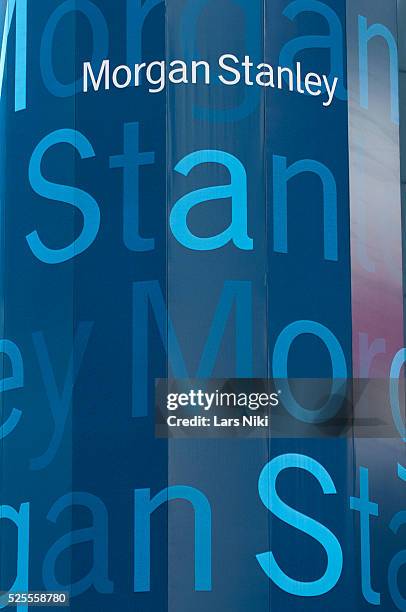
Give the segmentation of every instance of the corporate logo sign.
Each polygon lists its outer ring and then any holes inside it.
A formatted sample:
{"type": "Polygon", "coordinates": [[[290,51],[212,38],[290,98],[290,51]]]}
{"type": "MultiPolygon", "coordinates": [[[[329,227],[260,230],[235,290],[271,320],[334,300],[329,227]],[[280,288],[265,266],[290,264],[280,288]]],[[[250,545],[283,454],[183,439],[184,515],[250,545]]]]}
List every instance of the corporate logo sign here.
{"type": "Polygon", "coordinates": [[[76,610],[261,611],[331,610],[406,609],[402,584],[405,474],[404,359],[398,131],[398,55],[396,35],[396,2],[285,0],[148,1],[120,0],[8,0],[3,3],[0,66],[2,148],[0,170],[2,178],[2,404],[1,607],[69,606],[76,610]]]}

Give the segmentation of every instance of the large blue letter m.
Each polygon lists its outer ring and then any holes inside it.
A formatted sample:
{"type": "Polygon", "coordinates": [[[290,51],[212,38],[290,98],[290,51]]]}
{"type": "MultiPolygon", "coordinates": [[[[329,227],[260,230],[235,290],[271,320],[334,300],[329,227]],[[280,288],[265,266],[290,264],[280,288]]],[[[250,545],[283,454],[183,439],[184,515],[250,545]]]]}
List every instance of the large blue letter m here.
{"type": "MultiPolygon", "coordinates": [[[[175,378],[188,379],[190,375],[172,322],[158,281],[134,282],[133,290],[133,417],[146,417],[148,412],[149,348],[149,312],[152,311],[171,370],[175,378]]],[[[195,378],[207,378],[212,377],[229,318],[235,309],[235,372],[226,374],[230,377],[247,378],[252,377],[252,289],[250,281],[225,281],[200,360],[195,378]]],[[[161,371],[156,377],[162,377],[161,371]]]]}

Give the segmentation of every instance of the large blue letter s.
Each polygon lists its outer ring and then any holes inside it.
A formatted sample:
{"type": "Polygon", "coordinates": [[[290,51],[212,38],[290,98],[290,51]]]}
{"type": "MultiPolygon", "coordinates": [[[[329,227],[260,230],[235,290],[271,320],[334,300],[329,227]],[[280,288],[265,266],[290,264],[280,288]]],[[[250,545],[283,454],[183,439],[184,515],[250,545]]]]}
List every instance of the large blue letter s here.
{"type": "Polygon", "coordinates": [[[323,576],[317,580],[305,582],[296,580],[288,576],[280,567],[271,551],[257,555],[257,559],[267,576],[282,589],[290,594],[305,597],[311,597],[323,595],[333,588],[337,583],[341,575],[343,563],[342,549],[337,539],[331,531],[317,521],[292,508],[281,500],[276,490],[276,481],[279,474],[286,469],[293,468],[306,470],[318,480],[325,494],[335,494],[336,490],[333,482],[329,474],[321,464],[308,456],[297,454],[285,454],[275,458],[265,466],[261,473],[258,486],[260,498],[264,504],[273,514],[284,522],[309,535],[319,542],[325,550],[327,555],[327,567],[323,576]]]}
{"type": "Polygon", "coordinates": [[[96,237],[100,226],[100,211],[97,202],[87,193],[75,187],[53,183],[44,178],[41,171],[41,163],[46,152],[54,145],[65,143],[74,147],[79,153],[82,159],[94,157],[95,153],[89,140],[81,133],[72,129],[61,129],[51,133],[41,140],[32,154],[29,167],[29,177],[31,186],[35,192],[41,196],[49,199],[68,203],[79,209],[83,216],[83,228],[79,236],[68,246],[59,249],[55,249],[45,246],[35,230],[25,237],[32,251],[37,258],[47,264],[56,264],[64,262],[83,252],[92,244],[96,237]]]}

